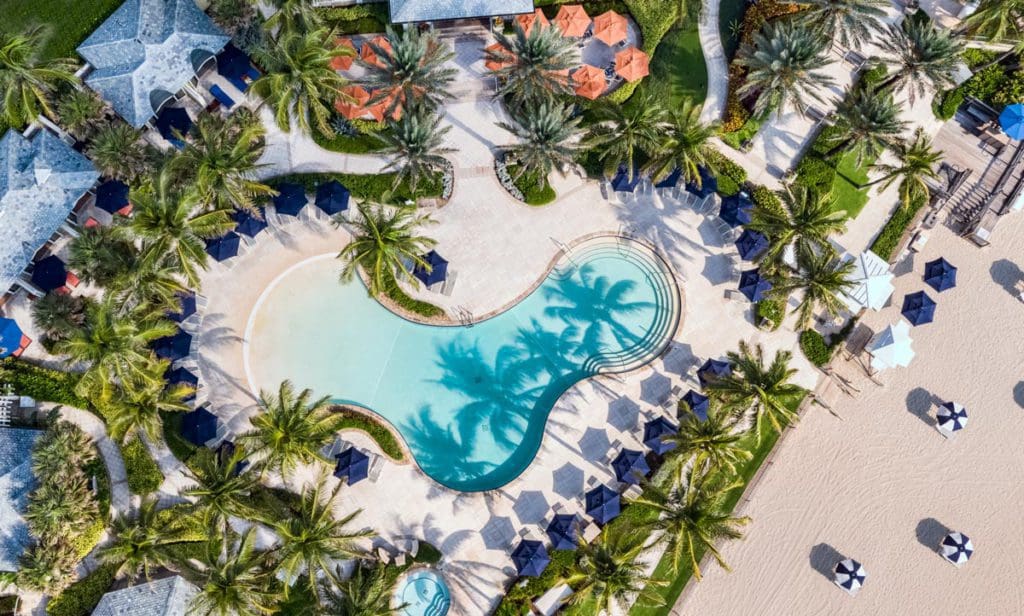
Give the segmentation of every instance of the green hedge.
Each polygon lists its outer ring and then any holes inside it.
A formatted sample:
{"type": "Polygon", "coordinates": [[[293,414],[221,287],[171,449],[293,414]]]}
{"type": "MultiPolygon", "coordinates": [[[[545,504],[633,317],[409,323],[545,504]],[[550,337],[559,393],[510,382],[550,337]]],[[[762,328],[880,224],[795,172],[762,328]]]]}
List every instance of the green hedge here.
{"type": "Polygon", "coordinates": [[[74,549],[79,559],[84,559],[94,549],[101,539],[106,527],[104,519],[98,517],[92,524],[81,532],[70,539],[70,544],[74,549]]]}
{"type": "Polygon", "coordinates": [[[140,439],[134,438],[122,447],[122,456],[126,469],[128,486],[131,492],[144,496],[158,489],[164,479],[162,472],[140,439]]]}
{"type": "Polygon", "coordinates": [[[335,152],[351,154],[363,154],[380,151],[385,145],[383,141],[373,134],[343,135],[342,134],[326,137],[318,131],[313,131],[314,142],[324,149],[335,152]]]}
{"type": "Polygon", "coordinates": [[[919,211],[923,208],[928,200],[922,196],[915,199],[906,207],[899,207],[894,212],[872,244],[870,249],[886,261],[891,259],[894,252],[898,246],[907,228],[911,223],[919,211]]]}
{"type": "Polygon", "coordinates": [[[85,616],[91,613],[105,593],[109,590],[115,579],[116,566],[108,564],[99,566],[94,571],[78,581],[72,584],[57,596],[50,599],[46,607],[46,613],[50,616],[85,616]]]}
{"type": "Polygon", "coordinates": [[[17,358],[10,357],[0,360],[0,383],[8,383],[14,386],[16,394],[28,396],[40,401],[46,401],[84,409],[89,409],[89,402],[75,393],[75,388],[80,378],[76,373],[59,371],[39,366],[17,358]]]}
{"type": "Polygon", "coordinates": [[[416,299],[406,294],[401,288],[393,275],[385,276],[383,292],[386,297],[402,309],[427,318],[434,318],[443,316],[446,312],[441,308],[428,302],[416,299]]]}
{"type": "Polygon", "coordinates": [[[828,363],[831,358],[831,350],[821,334],[814,330],[805,330],[800,333],[799,341],[800,347],[806,357],[815,365],[820,367],[828,363]]]}
{"type": "Polygon", "coordinates": [[[751,187],[751,199],[756,207],[766,210],[781,213],[783,210],[783,205],[778,195],[773,191],[762,185],[755,185],[751,187]]]}
{"type": "MultiPolygon", "coordinates": [[[[380,201],[385,193],[391,193],[394,198],[401,200],[413,199],[413,194],[406,184],[401,185],[397,190],[393,190],[395,173],[365,174],[331,173],[308,173],[304,174],[292,174],[276,177],[268,181],[268,185],[275,186],[288,181],[304,185],[309,192],[315,191],[320,184],[334,179],[345,185],[354,197],[360,200],[380,201]]],[[[420,183],[417,193],[422,197],[440,197],[442,186],[442,173],[420,183]]]]}
{"type": "Polygon", "coordinates": [[[718,192],[724,196],[729,196],[738,192],[740,188],[747,180],[747,174],[744,168],[716,150],[710,148],[706,155],[707,160],[716,174],[718,185],[718,192]]]}
{"type": "Polygon", "coordinates": [[[556,199],[556,193],[546,178],[542,186],[538,186],[537,178],[536,174],[526,174],[516,177],[519,172],[518,166],[514,165],[509,165],[507,170],[515,185],[524,196],[524,202],[533,206],[545,205],[552,202],[556,199]]]}
{"type": "Polygon", "coordinates": [[[342,416],[341,429],[357,429],[366,432],[378,445],[384,454],[396,461],[404,461],[404,453],[397,439],[392,431],[379,420],[374,417],[356,410],[345,409],[338,412],[342,416]]]}
{"type": "Polygon", "coordinates": [[[321,9],[321,13],[328,24],[333,27],[336,34],[376,33],[385,31],[386,25],[389,21],[388,5],[384,3],[368,3],[353,6],[325,9],[321,9]]]}
{"type": "Polygon", "coordinates": [[[781,325],[784,319],[785,313],[785,306],[784,302],[778,299],[766,299],[756,303],[755,310],[759,325],[762,319],[766,319],[772,323],[770,330],[777,330],[781,325]]]}
{"type": "Polygon", "coordinates": [[[111,492],[110,479],[104,462],[97,448],[95,458],[85,465],[82,470],[87,477],[96,477],[97,498],[101,515],[105,517],[108,516],[111,498],[111,492]]]}

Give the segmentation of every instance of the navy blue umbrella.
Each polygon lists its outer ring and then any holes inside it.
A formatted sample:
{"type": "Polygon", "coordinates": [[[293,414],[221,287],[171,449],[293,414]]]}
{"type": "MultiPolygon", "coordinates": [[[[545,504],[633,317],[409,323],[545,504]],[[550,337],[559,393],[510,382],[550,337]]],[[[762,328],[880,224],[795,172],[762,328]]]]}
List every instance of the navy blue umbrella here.
{"type": "Polygon", "coordinates": [[[175,312],[168,312],[166,316],[169,320],[180,323],[196,313],[197,309],[196,296],[192,291],[187,293],[181,293],[175,294],[179,302],[180,310],[175,312]]]}
{"type": "Polygon", "coordinates": [[[539,541],[524,539],[516,548],[512,553],[511,557],[519,575],[524,576],[537,577],[541,575],[551,560],[544,545],[539,541]]]}
{"type": "Polygon", "coordinates": [[[575,549],[578,544],[578,538],[579,522],[574,514],[556,514],[547,527],[546,532],[552,543],[552,549],[557,550],[568,550],[575,549]]]}
{"type": "Polygon", "coordinates": [[[226,78],[231,79],[239,79],[246,75],[250,67],[250,60],[247,55],[232,44],[228,43],[217,57],[217,72],[226,78]]]}
{"type": "Polygon", "coordinates": [[[185,414],[182,419],[181,432],[182,436],[195,445],[201,446],[208,441],[216,437],[218,421],[216,417],[204,407],[200,408],[185,414]]]}
{"type": "Polygon", "coordinates": [[[128,185],[118,180],[109,180],[97,186],[96,195],[96,206],[105,211],[112,214],[117,212],[130,204],[129,197],[130,190],[128,185]]]}
{"type": "Polygon", "coordinates": [[[762,300],[767,292],[773,288],[771,283],[765,278],[761,276],[758,269],[752,269],[741,273],[738,289],[752,302],[758,302],[762,300]]]}
{"type": "Polygon", "coordinates": [[[916,326],[933,322],[936,303],[923,291],[919,291],[905,296],[902,309],[902,314],[912,325],[916,326]]]}
{"type": "Polygon", "coordinates": [[[363,453],[352,447],[350,447],[335,455],[337,462],[334,472],[334,476],[339,478],[346,477],[348,485],[352,485],[368,477],[369,465],[369,458],[363,453]]]}
{"type": "Polygon", "coordinates": [[[769,240],[762,234],[756,231],[746,229],[736,241],[736,247],[742,259],[748,261],[754,261],[769,248],[769,240]]]}
{"type": "Polygon", "coordinates": [[[67,271],[64,262],[57,256],[51,255],[35,263],[31,277],[32,284],[41,290],[47,292],[64,287],[67,285],[67,271]]]}
{"type": "Polygon", "coordinates": [[[172,361],[176,361],[189,355],[192,339],[192,335],[180,330],[175,334],[171,336],[156,339],[153,343],[154,351],[158,357],[172,361]]]}
{"type": "Polygon", "coordinates": [[[448,262],[435,251],[433,249],[422,258],[430,267],[429,271],[418,263],[414,268],[413,275],[422,282],[426,287],[445,280],[447,272],[448,262]]]}
{"type": "Polygon", "coordinates": [[[924,281],[939,292],[955,287],[957,268],[950,264],[944,258],[940,258],[925,264],[924,281]]]}
{"type": "Polygon", "coordinates": [[[672,188],[676,187],[682,174],[681,168],[675,167],[665,178],[655,184],[655,188],[672,188]]]}
{"type": "Polygon", "coordinates": [[[190,117],[184,108],[176,107],[165,107],[158,115],[156,119],[156,126],[161,136],[175,144],[180,144],[179,135],[183,136],[186,135],[193,125],[190,117]]]}
{"type": "Polygon", "coordinates": [[[302,185],[294,183],[281,183],[275,189],[280,193],[272,199],[277,213],[283,215],[297,216],[300,211],[308,202],[305,189],[302,185]]]}
{"type": "Polygon", "coordinates": [[[585,498],[585,506],[587,515],[591,516],[597,524],[604,525],[619,515],[620,511],[620,495],[603,484],[586,493],[585,498]]]}
{"type": "Polygon", "coordinates": [[[347,209],[349,204],[350,192],[346,187],[336,180],[332,180],[317,187],[315,202],[316,206],[329,215],[335,215],[347,209]]]}
{"type": "Polygon", "coordinates": [[[731,375],[731,364],[725,361],[709,359],[702,365],[697,374],[699,381],[702,387],[706,386],[709,381],[719,378],[725,377],[731,375]]]}
{"type": "Polygon", "coordinates": [[[685,186],[686,191],[698,197],[703,198],[717,192],[718,188],[717,178],[710,173],[705,167],[698,167],[701,182],[699,187],[695,182],[687,182],[685,186]]]}
{"type": "MultiPolygon", "coordinates": [[[[168,385],[186,385],[194,389],[198,386],[198,380],[197,376],[185,368],[179,367],[169,371],[164,375],[168,385]]],[[[183,399],[187,401],[195,399],[195,393],[194,391],[183,399]]]]}
{"type": "Polygon", "coordinates": [[[238,254],[240,243],[240,235],[230,230],[226,235],[217,238],[206,240],[206,252],[218,262],[234,257],[238,254]]]}
{"type": "Polygon", "coordinates": [[[237,210],[230,215],[236,224],[234,231],[239,234],[254,237],[269,226],[264,218],[258,218],[248,211],[242,210],[237,210]]]}
{"type": "Polygon", "coordinates": [[[679,427],[660,416],[645,423],[642,442],[655,453],[660,455],[668,452],[676,448],[676,443],[665,441],[663,437],[677,433],[679,427]]]}
{"type": "Polygon", "coordinates": [[[688,405],[690,409],[699,420],[706,421],[709,409],[709,398],[701,393],[691,389],[683,396],[682,400],[688,405]]]}
{"type": "Polygon", "coordinates": [[[651,470],[646,461],[642,452],[628,449],[623,449],[612,462],[612,467],[618,480],[625,483],[632,484],[638,484],[651,470]]]}
{"type": "Polygon", "coordinates": [[[752,214],[754,205],[747,193],[742,191],[736,194],[726,197],[722,200],[719,217],[733,227],[749,224],[752,220],[752,214]]]}
{"type": "Polygon", "coordinates": [[[617,192],[633,192],[639,184],[641,177],[638,169],[634,168],[631,180],[630,175],[625,165],[620,165],[616,173],[611,182],[612,189],[617,192]]]}

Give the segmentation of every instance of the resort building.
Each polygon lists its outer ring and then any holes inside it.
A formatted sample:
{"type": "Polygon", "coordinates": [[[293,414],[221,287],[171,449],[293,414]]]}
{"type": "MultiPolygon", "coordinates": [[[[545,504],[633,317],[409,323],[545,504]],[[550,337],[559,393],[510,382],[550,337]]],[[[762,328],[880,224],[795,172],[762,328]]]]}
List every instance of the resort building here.
{"type": "Polygon", "coordinates": [[[18,559],[31,540],[28,527],[22,516],[26,506],[29,493],[35,486],[35,480],[31,468],[31,452],[41,431],[31,429],[0,427],[0,571],[16,571],[18,567],[18,559]]]}
{"type": "Polygon", "coordinates": [[[534,9],[532,0],[389,0],[390,18],[393,23],[448,21],[453,20],[531,13],[534,9]]]}
{"type": "Polygon", "coordinates": [[[133,127],[140,128],[146,124],[168,103],[186,94],[205,106],[205,99],[193,85],[199,74],[214,66],[216,56],[231,39],[191,0],[127,0],[77,48],[79,55],[87,61],[91,69],[85,78],[85,83],[97,92],[133,127]]]}
{"type": "Polygon", "coordinates": [[[190,601],[199,590],[179,575],[140,584],[105,594],[92,612],[93,616],[123,616],[129,614],[133,616],[185,616],[190,601]]]}
{"type": "Polygon", "coordinates": [[[33,127],[24,135],[10,129],[0,140],[0,305],[6,302],[15,285],[26,285],[20,277],[33,260],[58,234],[75,235],[67,220],[70,214],[85,203],[88,191],[95,185],[99,175],[91,162],[47,130],[33,127]]]}

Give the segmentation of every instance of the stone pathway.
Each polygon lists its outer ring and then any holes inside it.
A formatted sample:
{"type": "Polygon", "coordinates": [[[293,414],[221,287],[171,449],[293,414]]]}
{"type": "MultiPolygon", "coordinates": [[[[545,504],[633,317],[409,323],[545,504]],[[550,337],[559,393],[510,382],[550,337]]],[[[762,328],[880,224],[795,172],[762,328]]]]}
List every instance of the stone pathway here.
{"type": "Polygon", "coordinates": [[[707,73],[707,94],[702,108],[701,121],[709,123],[721,120],[725,113],[728,90],[728,66],[721,40],[719,23],[720,19],[720,0],[705,0],[698,27],[698,31],[707,73]]]}

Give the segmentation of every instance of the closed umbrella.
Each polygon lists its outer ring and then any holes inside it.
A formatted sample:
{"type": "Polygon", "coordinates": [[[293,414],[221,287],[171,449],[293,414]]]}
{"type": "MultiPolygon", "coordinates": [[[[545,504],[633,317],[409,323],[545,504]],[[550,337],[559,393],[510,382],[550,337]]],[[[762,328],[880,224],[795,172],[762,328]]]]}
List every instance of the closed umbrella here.
{"type": "Polygon", "coordinates": [[[347,485],[352,485],[368,477],[369,467],[369,457],[362,452],[352,447],[350,447],[335,455],[336,465],[333,475],[338,478],[346,478],[347,485]]]}
{"type": "Polygon", "coordinates": [[[960,430],[966,426],[968,419],[968,415],[965,408],[957,402],[944,402],[937,410],[936,415],[937,429],[947,437],[960,430]]]}
{"type": "Polygon", "coordinates": [[[556,514],[546,529],[546,533],[552,543],[552,549],[559,550],[571,550],[577,547],[578,539],[579,521],[575,514],[556,514]]]}
{"type": "Polygon", "coordinates": [[[643,434],[643,444],[657,454],[662,455],[676,448],[677,444],[673,442],[666,441],[663,437],[678,433],[678,426],[673,424],[663,417],[660,416],[645,423],[643,434]]]}
{"type": "Polygon", "coordinates": [[[714,359],[707,359],[704,363],[698,370],[697,375],[701,386],[704,387],[711,381],[731,375],[732,368],[730,362],[714,359]]]}
{"type": "Polygon", "coordinates": [[[265,217],[258,217],[247,211],[243,210],[237,210],[230,215],[236,224],[234,231],[241,235],[245,235],[249,237],[254,237],[267,228],[268,224],[265,217]]]}
{"type": "Polygon", "coordinates": [[[708,397],[696,391],[691,389],[683,396],[682,401],[686,403],[697,418],[702,421],[706,421],[710,405],[708,397]]]}
{"type": "Polygon", "coordinates": [[[950,264],[944,258],[940,258],[933,261],[926,263],[925,268],[924,281],[938,292],[941,292],[949,289],[955,287],[957,268],[950,264]]]}
{"type": "Polygon", "coordinates": [[[612,462],[612,467],[618,481],[629,484],[637,484],[650,473],[650,468],[646,461],[642,452],[628,449],[623,449],[612,462]]]}
{"type": "Polygon", "coordinates": [[[297,216],[301,210],[308,202],[305,189],[302,185],[294,183],[281,183],[276,188],[279,194],[272,199],[277,213],[282,215],[297,216]]]}
{"type": "Polygon", "coordinates": [[[349,204],[350,192],[346,187],[336,180],[331,180],[317,187],[315,202],[316,206],[329,215],[335,215],[347,209],[349,204]]]}
{"type": "Polygon", "coordinates": [[[0,317],[0,358],[11,356],[22,346],[24,335],[17,323],[12,319],[0,317]]]}
{"type": "Polygon", "coordinates": [[[599,525],[604,525],[619,515],[621,506],[619,494],[604,485],[600,485],[586,493],[585,498],[585,509],[587,514],[599,525]]]}
{"type": "Polygon", "coordinates": [[[768,239],[761,233],[750,229],[746,229],[735,242],[738,251],[742,259],[746,261],[754,261],[768,249],[769,245],[768,239]]]}
{"type": "Polygon", "coordinates": [[[939,550],[941,555],[949,562],[959,567],[968,562],[974,551],[974,547],[969,537],[959,532],[951,532],[944,537],[940,543],[939,550]]]}
{"type": "Polygon", "coordinates": [[[204,407],[200,408],[185,414],[182,419],[181,432],[183,437],[192,443],[198,446],[202,446],[208,441],[216,437],[218,424],[217,417],[204,407]]]}
{"type": "Polygon", "coordinates": [[[446,279],[448,263],[444,258],[432,249],[430,252],[423,256],[423,259],[429,267],[425,267],[418,263],[414,266],[413,275],[426,286],[430,286],[446,279]]]}
{"type": "Polygon", "coordinates": [[[917,326],[933,322],[936,304],[923,290],[915,293],[905,296],[902,309],[902,314],[912,325],[917,326]]]}
{"type": "Polygon", "coordinates": [[[1000,127],[1011,139],[1018,140],[1024,140],[1024,104],[1019,103],[1008,105],[999,116],[1000,127]]]}
{"type": "Polygon", "coordinates": [[[852,559],[846,559],[836,564],[834,571],[834,582],[849,593],[854,594],[863,586],[867,575],[865,570],[859,562],[852,559]]]}
{"type": "Polygon", "coordinates": [[[206,248],[206,252],[218,262],[224,261],[237,255],[240,245],[240,235],[230,230],[226,235],[217,238],[205,240],[206,248]]]}
{"type": "Polygon", "coordinates": [[[531,577],[537,577],[541,575],[546,568],[550,561],[546,548],[540,541],[524,539],[520,543],[512,553],[511,557],[519,575],[531,577]]]}
{"type": "Polygon", "coordinates": [[[53,254],[35,263],[31,277],[32,284],[45,292],[51,291],[65,287],[67,283],[68,274],[64,262],[58,257],[53,254]]]}
{"type": "Polygon", "coordinates": [[[765,278],[761,276],[758,269],[753,269],[741,273],[738,289],[752,302],[759,302],[765,297],[766,293],[773,288],[771,283],[765,278]]]}

